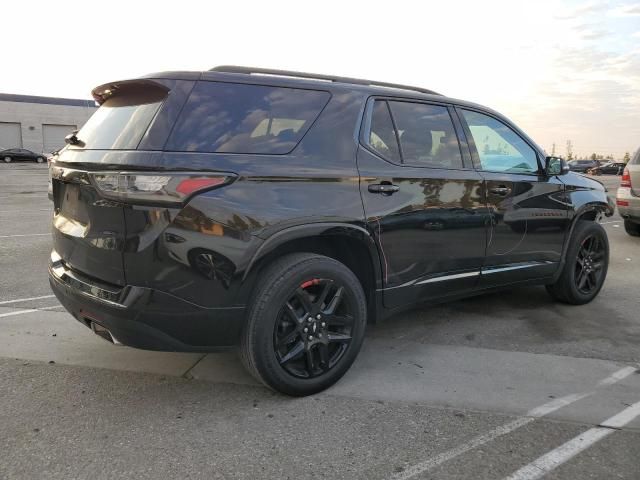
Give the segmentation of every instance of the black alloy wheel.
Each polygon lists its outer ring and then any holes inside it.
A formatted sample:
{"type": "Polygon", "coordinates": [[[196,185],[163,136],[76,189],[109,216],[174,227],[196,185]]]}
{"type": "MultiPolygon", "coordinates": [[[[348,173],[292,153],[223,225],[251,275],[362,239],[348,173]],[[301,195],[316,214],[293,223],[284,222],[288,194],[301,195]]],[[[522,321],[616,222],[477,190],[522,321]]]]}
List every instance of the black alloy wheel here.
{"type": "Polygon", "coordinates": [[[281,308],[274,330],[274,351],[279,362],[285,371],[297,378],[311,378],[321,375],[334,367],[343,356],[352,340],[353,317],[344,298],[348,294],[341,282],[331,279],[322,279],[314,278],[305,281],[295,290],[281,308]]]}
{"type": "Polygon", "coordinates": [[[564,264],[554,283],[546,285],[547,292],[555,299],[568,304],[579,305],[588,303],[598,295],[605,281],[609,262],[609,245],[606,232],[600,224],[594,221],[578,220],[568,244],[564,264]]]}
{"type": "Polygon", "coordinates": [[[597,235],[590,235],[583,240],[577,254],[575,265],[575,273],[574,275],[576,287],[581,294],[590,295],[594,290],[600,286],[604,263],[605,252],[604,244],[597,235]]]}
{"type": "Polygon", "coordinates": [[[248,306],[247,318],[240,344],[241,359],[249,372],[268,387],[288,395],[305,396],[324,390],[340,379],[350,367],[358,354],[364,338],[367,314],[367,298],[358,277],[346,266],[333,258],[311,253],[292,253],[279,258],[266,267],[256,280],[257,287],[248,306]]]}

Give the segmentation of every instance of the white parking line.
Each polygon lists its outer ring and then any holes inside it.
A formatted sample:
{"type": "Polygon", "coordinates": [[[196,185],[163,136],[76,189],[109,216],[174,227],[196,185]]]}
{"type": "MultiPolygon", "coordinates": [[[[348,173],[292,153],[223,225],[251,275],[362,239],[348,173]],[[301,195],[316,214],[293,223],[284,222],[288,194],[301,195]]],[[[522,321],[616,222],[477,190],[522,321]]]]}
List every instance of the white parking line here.
{"type": "Polygon", "coordinates": [[[25,215],[45,215],[41,212],[48,212],[53,213],[53,209],[52,208],[50,209],[41,209],[34,211],[27,211],[25,212],[17,210],[11,211],[0,211],[0,214],[13,214],[22,216],[25,215]]]}
{"type": "Polygon", "coordinates": [[[601,226],[602,225],[610,224],[621,223],[621,221],[610,221],[608,222],[600,222],[601,226]]]}
{"type": "Polygon", "coordinates": [[[48,295],[33,297],[22,298],[11,300],[0,301],[0,305],[4,305],[14,303],[19,303],[28,301],[44,299],[48,298],[52,298],[56,295],[50,294],[52,295],[48,295]]]}
{"type": "Polygon", "coordinates": [[[39,233],[37,234],[26,234],[6,235],[0,235],[0,238],[8,238],[23,237],[38,236],[42,236],[51,235],[51,233],[39,233]]]}
{"type": "Polygon", "coordinates": [[[17,192],[12,195],[0,195],[0,199],[14,199],[19,195],[21,199],[26,197],[31,198],[35,197],[36,198],[42,198],[46,199],[47,191],[45,190],[41,191],[36,191],[28,193],[23,193],[17,192]]]}
{"type": "MultiPolygon", "coordinates": [[[[596,393],[595,389],[594,390],[561,397],[534,408],[521,417],[513,421],[495,428],[484,434],[473,438],[467,442],[410,467],[392,476],[392,480],[407,480],[430,470],[441,464],[510,432],[568,405],[596,393]]],[[[637,371],[636,367],[627,366],[615,372],[611,375],[599,381],[596,387],[600,387],[612,385],[637,371]]]]}
{"type": "Polygon", "coordinates": [[[30,313],[38,311],[37,309],[28,309],[26,310],[19,310],[17,311],[0,314],[0,318],[18,315],[30,313]]]}
{"type": "Polygon", "coordinates": [[[13,316],[36,312],[39,311],[44,311],[62,307],[61,305],[54,305],[56,306],[52,306],[34,309],[19,310],[0,314],[0,318],[8,317],[13,316]]]}
{"type": "Polygon", "coordinates": [[[540,478],[612,433],[626,425],[640,415],[640,402],[634,404],[605,421],[598,427],[592,428],[568,441],[562,445],[537,459],[509,476],[504,480],[535,480],[540,478]]]}
{"type": "Polygon", "coordinates": [[[601,427],[606,427],[614,429],[619,429],[623,427],[640,415],[640,402],[637,402],[610,418],[606,420],[599,425],[601,427]]]}

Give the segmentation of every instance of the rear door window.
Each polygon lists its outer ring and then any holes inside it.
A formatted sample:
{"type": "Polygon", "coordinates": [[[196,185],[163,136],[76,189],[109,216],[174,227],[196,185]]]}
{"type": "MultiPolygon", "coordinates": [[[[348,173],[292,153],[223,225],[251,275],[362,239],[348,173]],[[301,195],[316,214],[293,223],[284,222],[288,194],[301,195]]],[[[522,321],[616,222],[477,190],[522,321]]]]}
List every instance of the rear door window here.
{"type": "Polygon", "coordinates": [[[380,155],[386,159],[396,163],[401,163],[401,161],[396,133],[391,117],[387,102],[383,100],[378,100],[374,103],[371,115],[371,124],[369,133],[368,144],[380,155]]]}
{"type": "Polygon", "coordinates": [[[404,165],[421,166],[436,168],[458,169],[463,167],[460,149],[457,137],[451,117],[447,108],[443,106],[401,101],[389,101],[391,111],[400,140],[401,153],[404,165]]]}
{"type": "Polygon", "coordinates": [[[199,82],[192,92],[177,122],[167,145],[167,150],[176,151],[259,154],[285,154],[293,150],[326,105],[330,97],[328,92],[311,90],[255,85],[214,82],[199,82]]]}

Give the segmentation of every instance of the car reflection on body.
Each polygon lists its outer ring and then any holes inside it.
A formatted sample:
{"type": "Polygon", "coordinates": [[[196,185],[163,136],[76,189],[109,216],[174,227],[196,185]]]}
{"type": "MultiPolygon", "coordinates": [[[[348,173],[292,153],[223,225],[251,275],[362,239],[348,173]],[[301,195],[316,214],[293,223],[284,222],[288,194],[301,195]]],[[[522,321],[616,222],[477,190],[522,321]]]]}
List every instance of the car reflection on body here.
{"type": "Polygon", "coordinates": [[[423,209],[414,211],[402,212],[385,218],[380,224],[381,231],[390,231],[398,229],[412,228],[437,231],[442,230],[459,228],[480,227],[484,227],[488,211],[487,207],[471,208],[463,208],[462,207],[436,207],[429,209],[423,209]]]}

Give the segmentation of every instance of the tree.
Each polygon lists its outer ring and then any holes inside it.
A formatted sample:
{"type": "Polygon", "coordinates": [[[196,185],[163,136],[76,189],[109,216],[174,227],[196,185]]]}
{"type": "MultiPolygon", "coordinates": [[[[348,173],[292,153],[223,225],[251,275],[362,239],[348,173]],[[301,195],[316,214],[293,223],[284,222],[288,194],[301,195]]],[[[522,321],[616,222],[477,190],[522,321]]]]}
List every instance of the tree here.
{"type": "Polygon", "coordinates": [[[623,159],[624,164],[625,163],[628,163],[630,160],[630,156],[629,152],[625,152],[623,159]]]}
{"type": "Polygon", "coordinates": [[[595,161],[596,159],[597,161],[597,157],[596,153],[592,153],[590,157],[590,159],[595,161]]]}

